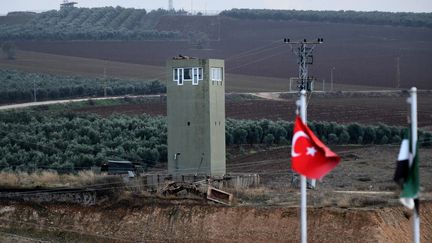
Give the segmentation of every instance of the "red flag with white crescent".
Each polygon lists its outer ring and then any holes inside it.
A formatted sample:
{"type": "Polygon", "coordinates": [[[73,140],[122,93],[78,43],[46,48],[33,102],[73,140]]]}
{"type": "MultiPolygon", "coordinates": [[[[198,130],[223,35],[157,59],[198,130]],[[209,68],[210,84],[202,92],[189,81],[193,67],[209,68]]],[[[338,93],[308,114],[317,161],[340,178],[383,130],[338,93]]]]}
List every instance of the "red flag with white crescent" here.
{"type": "Polygon", "coordinates": [[[294,129],[294,134],[292,140],[292,150],[291,148],[292,166],[293,170],[300,174],[312,179],[320,179],[332,170],[340,161],[340,157],[323,144],[314,134],[302,121],[298,115],[296,118],[294,129]]]}

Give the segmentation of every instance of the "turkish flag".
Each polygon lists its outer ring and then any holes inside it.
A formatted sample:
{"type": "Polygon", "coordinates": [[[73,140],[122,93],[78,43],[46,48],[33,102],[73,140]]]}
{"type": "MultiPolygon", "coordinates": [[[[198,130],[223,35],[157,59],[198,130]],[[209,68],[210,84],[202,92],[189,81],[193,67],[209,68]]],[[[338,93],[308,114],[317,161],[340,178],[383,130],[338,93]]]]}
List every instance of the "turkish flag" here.
{"type": "Polygon", "coordinates": [[[295,122],[291,153],[292,159],[292,166],[293,170],[300,174],[312,179],[320,179],[323,177],[335,167],[336,167],[340,160],[339,156],[324,145],[314,134],[307,125],[304,124],[298,115],[295,122]]]}

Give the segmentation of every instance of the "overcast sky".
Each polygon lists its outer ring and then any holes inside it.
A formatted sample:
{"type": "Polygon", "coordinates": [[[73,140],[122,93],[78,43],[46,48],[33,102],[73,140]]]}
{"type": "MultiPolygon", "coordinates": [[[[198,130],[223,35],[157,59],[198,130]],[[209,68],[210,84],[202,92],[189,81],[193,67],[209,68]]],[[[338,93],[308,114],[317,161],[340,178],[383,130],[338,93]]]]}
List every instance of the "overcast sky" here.
{"type": "MultiPolygon", "coordinates": [[[[212,10],[221,10],[235,8],[297,9],[298,10],[347,10],[370,11],[413,12],[432,12],[432,0],[295,0],[297,1],[289,0],[173,0],[175,9],[184,9],[188,11],[192,9],[195,11],[212,10]]],[[[64,0],[0,0],[0,14],[4,15],[8,12],[13,11],[44,11],[54,9],[59,9],[59,4],[64,0]]],[[[90,7],[117,6],[150,9],[167,8],[168,0],[73,0],[78,2],[78,7],[90,7]]]]}

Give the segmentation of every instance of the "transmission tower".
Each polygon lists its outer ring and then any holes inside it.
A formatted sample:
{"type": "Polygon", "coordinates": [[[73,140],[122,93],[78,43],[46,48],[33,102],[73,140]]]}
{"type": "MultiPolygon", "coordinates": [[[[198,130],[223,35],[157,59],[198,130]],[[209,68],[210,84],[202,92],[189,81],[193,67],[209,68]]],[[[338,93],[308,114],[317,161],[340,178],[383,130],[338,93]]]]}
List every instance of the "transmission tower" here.
{"type": "Polygon", "coordinates": [[[305,39],[301,41],[296,41],[292,42],[289,38],[284,38],[284,43],[289,44],[291,49],[298,59],[299,69],[299,78],[297,82],[297,86],[300,92],[301,90],[312,91],[313,78],[308,76],[308,65],[313,65],[313,56],[312,54],[317,44],[323,44],[323,38],[319,38],[315,41],[308,41],[305,39]]]}
{"type": "Polygon", "coordinates": [[[173,4],[173,0],[169,0],[168,3],[168,10],[170,11],[174,10],[173,4]]]}
{"type": "Polygon", "coordinates": [[[396,88],[400,88],[400,80],[401,82],[400,77],[400,59],[399,55],[396,59],[396,88]]]}
{"type": "MultiPolygon", "coordinates": [[[[297,41],[291,42],[289,38],[285,38],[284,43],[290,44],[290,47],[294,54],[296,54],[298,58],[299,70],[299,78],[297,82],[297,87],[299,91],[299,96],[302,90],[308,91],[312,91],[313,79],[308,76],[308,65],[313,65],[313,57],[312,53],[316,46],[323,43],[323,38],[319,38],[315,41],[308,41],[305,39],[302,41],[297,41]]],[[[316,180],[312,180],[308,187],[312,188],[316,188],[316,180]]],[[[303,116],[304,121],[306,121],[306,109],[305,107],[303,116]]]]}

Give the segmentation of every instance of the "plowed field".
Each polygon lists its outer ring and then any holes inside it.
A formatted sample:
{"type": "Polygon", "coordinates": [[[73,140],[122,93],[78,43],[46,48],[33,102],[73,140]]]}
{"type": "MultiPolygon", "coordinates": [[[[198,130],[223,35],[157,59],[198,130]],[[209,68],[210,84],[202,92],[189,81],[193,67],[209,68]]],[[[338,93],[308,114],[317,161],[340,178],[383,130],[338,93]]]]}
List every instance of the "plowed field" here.
{"type": "MultiPolygon", "coordinates": [[[[407,122],[408,106],[405,95],[400,96],[360,97],[314,97],[313,94],[309,100],[308,113],[308,120],[327,121],[331,121],[341,123],[348,123],[357,122],[365,124],[373,124],[382,123],[390,125],[405,126],[407,122]]],[[[226,105],[226,114],[227,118],[243,119],[249,119],[294,120],[295,112],[295,98],[291,98],[284,100],[269,100],[261,99],[239,100],[227,100],[226,105]]],[[[158,99],[145,104],[133,104],[99,107],[91,107],[74,110],[78,112],[87,112],[96,113],[104,116],[108,116],[114,113],[119,113],[132,115],[145,113],[151,115],[166,116],[166,103],[158,99]]],[[[419,127],[430,130],[432,129],[432,94],[424,93],[420,93],[418,99],[418,115],[419,127]]]]}
{"type": "Polygon", "coordinates": [[[319,80],[330,80],[330,70],[335,66],[334,79],[336,83],[390,87],[396,87],[397,60],[399,56],[401,87],[407,88],[414,85],[420,88],[432,88],[430,80],[432,73],[432,29],[403,27],[293,21],[242,20],[220,17],[167,17],[161,19],[157,26],[158,30],[174,30],[187,31],[191,28],[208,34],[209,38],[208,48],[196,49],[186,40],[174,41],[102,41],[25,41],[17,42],[18,47],[23,50],[42,52],[68,56],[74,56],[140,64],[164,66],[167,59],[180,54],[203,58],[222,58],[226,60],[226,69],[228,73],[285,78],[298,76],[298,67],[295,56],[288,45],[282,43],[283,37],[288,37],[292,40],[314,40],[318,37],[324,38],[324,43],[316,48],[311,74],[319,80]]]}

